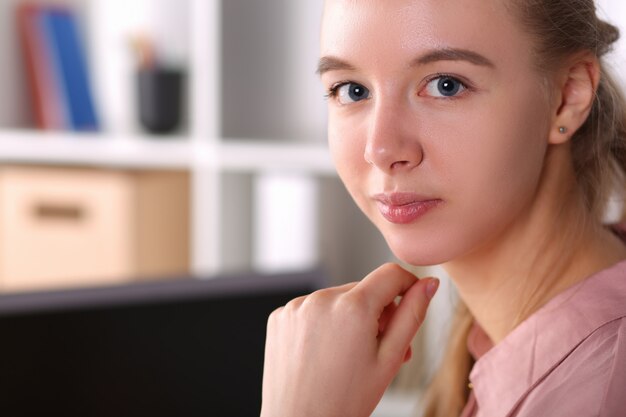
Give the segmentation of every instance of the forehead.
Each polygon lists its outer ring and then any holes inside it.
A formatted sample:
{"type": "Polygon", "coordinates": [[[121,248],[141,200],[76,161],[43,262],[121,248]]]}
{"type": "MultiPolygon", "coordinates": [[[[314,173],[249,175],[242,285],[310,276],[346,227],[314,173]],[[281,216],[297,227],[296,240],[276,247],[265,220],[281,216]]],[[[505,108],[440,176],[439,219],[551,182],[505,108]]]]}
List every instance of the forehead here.
{"type": "Polygon", "coordinates": [[[519,29],[511,13],[506,7],[505,0],[326,0],[321,35],[321,55],[335,56],[355,62],[367,56],[369,64],[377,60],[388,63],[413,56],[422,51],[441,48],[464,48],[488,55],[495,63],[510,61],[513,56],[519,60],[524,55],[529,56],[530,38],[519,29]]]}

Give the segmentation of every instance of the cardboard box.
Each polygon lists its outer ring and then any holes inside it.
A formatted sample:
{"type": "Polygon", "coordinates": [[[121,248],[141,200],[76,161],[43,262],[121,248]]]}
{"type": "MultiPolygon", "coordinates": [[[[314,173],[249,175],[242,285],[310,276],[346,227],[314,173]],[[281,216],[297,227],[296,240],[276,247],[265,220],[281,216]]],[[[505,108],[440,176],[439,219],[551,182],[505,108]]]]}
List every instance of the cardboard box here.
{"type": "Polygon", "coordinates": [[[131,172],[107,170],[31,167],[1,167],[0,172],[0,291],[13,291],[125,282],[142,277],[182,273],[188,271],[189,259],[188,181],[185,173],[131,172]]]}

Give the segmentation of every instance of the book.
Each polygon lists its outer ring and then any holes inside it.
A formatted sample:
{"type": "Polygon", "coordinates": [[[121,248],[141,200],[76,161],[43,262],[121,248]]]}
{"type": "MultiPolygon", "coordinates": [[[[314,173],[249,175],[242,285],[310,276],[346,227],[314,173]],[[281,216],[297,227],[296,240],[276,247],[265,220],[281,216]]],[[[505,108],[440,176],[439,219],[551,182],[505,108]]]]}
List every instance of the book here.
{"type": "Polygon", "coordinates": [[[61,8],[48,8],[43,11],[42,16],[47,37],[50,42],[50,49],[55,73],[62,91],[69,117],[69,125],[73,130],[82,131],[89,131],[98,130],[98,121],[96,116],[94,103],[89,82],[86,61],[76,25],[76,18],[70,10],[61,8]]]}
{"type": "Polygon", "coordinates": [[[75,16],[71,9],[60,6],[51,6],[31,4],[24,4],[18,8],[18,17],[33,99],[34,109],[38,126],[44,129],[52,129],[59,128],[77,131],[99,131],[99,123],[92,91],[89,80],[89,73],[82,43],[75,16]]]}
{"type": "Polygon", "coordinates": [[[63,109],[59,105],[61,98],[50,66],[51,58],[48,53],[43,26],[39,18],[39,7],[26,3],[21,3],[17,10],[17,22],[22,49],[28,83],[30,88],[31,103],[33,108],[35,123],[38,128],[46,130],[56,130],[65,128],[65,118],[62,113],[63,109]]]}

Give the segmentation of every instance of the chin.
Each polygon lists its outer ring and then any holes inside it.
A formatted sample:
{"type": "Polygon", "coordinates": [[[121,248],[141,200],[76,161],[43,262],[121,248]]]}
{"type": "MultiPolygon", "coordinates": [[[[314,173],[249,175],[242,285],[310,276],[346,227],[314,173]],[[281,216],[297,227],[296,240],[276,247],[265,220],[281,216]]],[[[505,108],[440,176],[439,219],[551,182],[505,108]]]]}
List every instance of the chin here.
{"type": "Polygon", "coordinates": [[[426,238],[420,238],[418,243],[415,239],[406,239],[396,236],[387,236],[386,234],[385,238],[388,245],[393,254],[401,261],[414,266],[429,266],[442,264],[448,262],[456,256],[455,252],[451,244],[446,244],[443,239],[430,237],[426,238]]]}

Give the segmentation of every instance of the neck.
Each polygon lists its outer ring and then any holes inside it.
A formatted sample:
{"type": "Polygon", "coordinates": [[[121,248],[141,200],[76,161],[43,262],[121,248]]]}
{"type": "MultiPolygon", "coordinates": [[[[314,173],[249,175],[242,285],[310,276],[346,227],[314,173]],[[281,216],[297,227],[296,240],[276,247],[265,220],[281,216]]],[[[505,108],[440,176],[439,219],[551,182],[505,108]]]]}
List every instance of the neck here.
{"type": "Polygon", "coordinates": [[[454,281],[461,297],[478,323],[495,343],[499,342],[522,321],[559,293],[595,273],[626,258],[626,247],[589,215],[575,179],[568,148],[562,146],[549,149],[540,187],[531,206],[501,233],[486,244],[466,255],[442,265],[454,281]]]}

